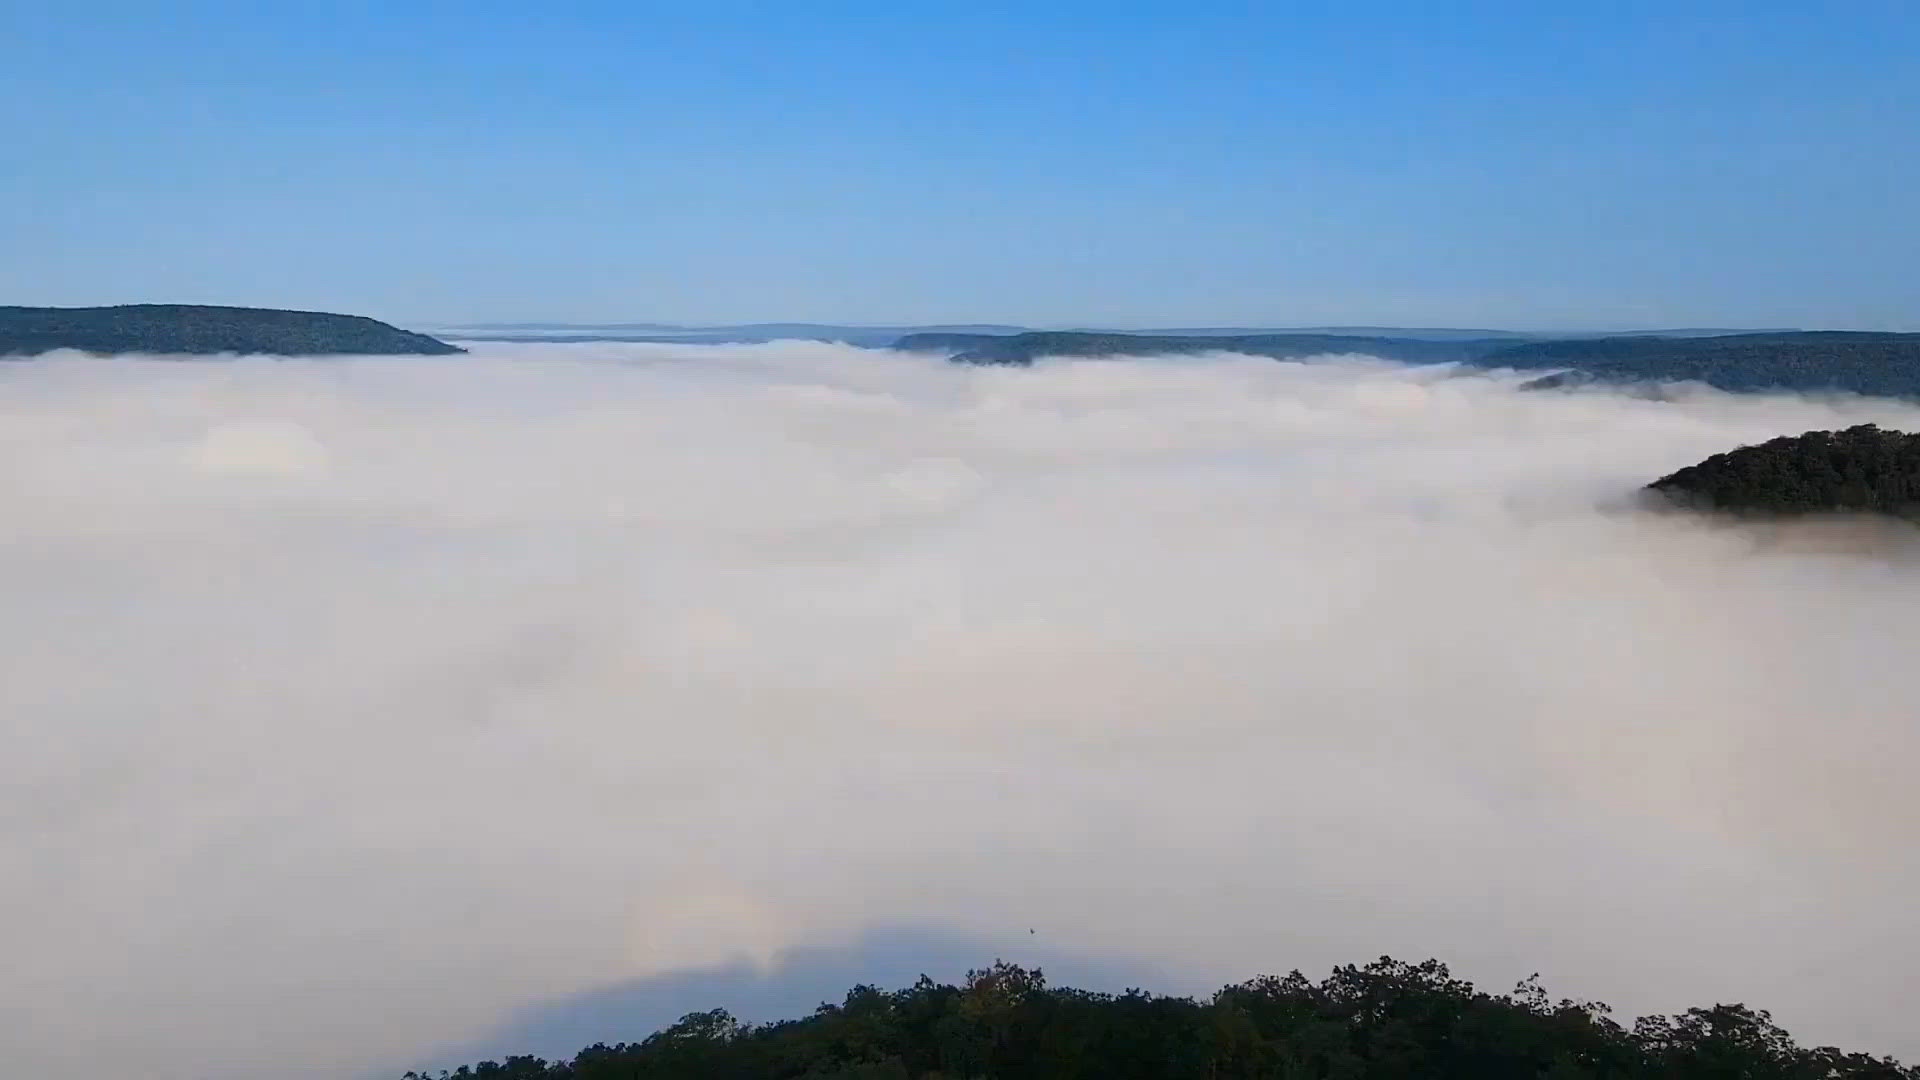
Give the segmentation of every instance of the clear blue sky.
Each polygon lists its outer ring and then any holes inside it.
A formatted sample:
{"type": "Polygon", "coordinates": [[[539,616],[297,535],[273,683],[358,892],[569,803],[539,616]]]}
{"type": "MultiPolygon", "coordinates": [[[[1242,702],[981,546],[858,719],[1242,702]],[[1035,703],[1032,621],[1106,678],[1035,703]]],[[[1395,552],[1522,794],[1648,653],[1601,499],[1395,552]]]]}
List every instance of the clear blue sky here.
{"type": "Polygon", "coordinates": [[[107,3],[0,0],[0,303],[217,302],[349,310],[398,320],[993,321],[1130,325],[1371,323],[1576,328],[1630,325],[1798,325],[1920,329],[1920,6],[1912,0],[1836,0],[1830,3],[911,3],[107,3]]]}

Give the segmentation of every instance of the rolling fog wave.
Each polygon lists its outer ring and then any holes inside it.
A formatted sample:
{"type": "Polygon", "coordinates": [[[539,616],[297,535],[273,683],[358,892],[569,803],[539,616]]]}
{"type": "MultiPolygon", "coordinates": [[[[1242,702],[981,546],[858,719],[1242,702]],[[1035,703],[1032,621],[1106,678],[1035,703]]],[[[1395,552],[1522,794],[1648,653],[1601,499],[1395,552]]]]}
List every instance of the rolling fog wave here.
{"type": "Polygon", "coordinates": [[[1498,988],[1537,970],[1554,991],[1603,999],[1630,1013],[1734,999],[1766,1008],[1803,1039],[1920,1058],[1901,988],[1920,951],[1910,914],[1920,863],[1909,842],[1920,684],[1907,676],[1920,561],[1901,535],[1866,544],[1813,542],[1633,510],[1626,496],[1649,479],[1738,443],[1863,421],[1920,429],[1920,411],[1872,400],[1520,391],[1518,378],[1336,358],[1308,365],[1227,357],[986,369],[836,345],[495,344],[464,358],[164,363],[67,357],[0,365],[0,692],[4,945],[0,1054],[28,1075],[79,1076],[136,1063],[152,1077],[233,1077],[293,1058],[320,1075],[403,1069],[524,1007],[623,980],[780,955],[907,917],[1157,965],[1194,991],[1264,971],[1433,954],[1498,988]]]}

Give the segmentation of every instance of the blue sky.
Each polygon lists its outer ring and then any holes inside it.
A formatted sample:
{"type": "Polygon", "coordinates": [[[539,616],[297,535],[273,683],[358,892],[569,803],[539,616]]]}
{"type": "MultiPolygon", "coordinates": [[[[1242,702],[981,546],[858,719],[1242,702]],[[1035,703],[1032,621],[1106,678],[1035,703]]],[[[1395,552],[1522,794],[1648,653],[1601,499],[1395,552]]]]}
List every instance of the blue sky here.
{"type": "Polygon", "coordinates": [[[1920,10],[1909,0],[1808,3],[879,4],[105,3],[0,0],[0,111],[9,159],[0,172],[0,303],[218,302],[349,310],[417,324],[462,320],[965,321],[1124,325],[1365,323],[1573,328],[1668,325],[1920,326],[1920,10]]]}

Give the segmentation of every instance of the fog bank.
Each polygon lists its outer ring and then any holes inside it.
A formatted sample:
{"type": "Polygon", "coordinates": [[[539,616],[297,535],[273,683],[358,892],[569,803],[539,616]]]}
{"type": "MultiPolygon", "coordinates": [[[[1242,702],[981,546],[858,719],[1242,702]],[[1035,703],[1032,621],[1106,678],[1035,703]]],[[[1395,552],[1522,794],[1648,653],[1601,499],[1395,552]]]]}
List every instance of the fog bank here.
{"type": "Polygon", "coordinates": [[[164,363],[63,357],[0,365],[0,700],[1,945],[1,1056],[25,1075],[195,1077],[403,1070],[525,1008],[611,984],[852,941],[874,926],[914,918],[1170,971],[1182,989],[1378,956],[1439,957],[1497,990],[1537,970],[1549,988],[1647,1012],[1734,999],[1769,1009],[1801,1039],[1920,1059],[1905,982],[1920,953],[1911,913],[1920,861],[1909,841],[1920,685],[1907,676],[1920,560],[1903,535],[1737,529],[1633,510],[1626,496],[1647,480],[1744,441],[1862,422],[1920,429],[1920,411],[1870,400],[1520,392],[1516,379],[1345,359],[1305,365],[1230,357],[985,369],[827,344],[755,346],[489,345],[464,358],[164,363]]]}

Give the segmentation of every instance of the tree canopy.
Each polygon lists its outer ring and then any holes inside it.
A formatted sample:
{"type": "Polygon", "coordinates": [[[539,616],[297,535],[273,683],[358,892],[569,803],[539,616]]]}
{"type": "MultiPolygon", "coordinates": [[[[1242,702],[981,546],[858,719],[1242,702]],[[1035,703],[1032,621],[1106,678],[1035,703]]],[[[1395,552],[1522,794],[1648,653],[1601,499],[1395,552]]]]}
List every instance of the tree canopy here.
{"type": "Polygon", "coordinates": [[[1652,482],[1648,488],[1683,506],[1745,515],[1784,516],[1817,513],[1865,512],[1920,520],[1920,436],[1864,424],[1838,431],[1820,430],[1784,437],[1718,454],[1652,482]]]}
{"type": "Polygon", "coordinates": [[[1205,1001],[1133,990],[1117,995],[1048,986],[1042,972],[1002,962],[971,972],[961,986],[922,980],[898,992],[856,985],[839,1004],[822,1004],[811,1016],[761,1025],[744,1024],[722,1010],[694,1013],[638,1042],[590,1046],[564,1062],[525,1056],[467,1066],[438,1076],[504,1080],[1183,1080],[1920,1080],[1920,1070],[1869,1054],[1800,1046],[1765,1013],[1740,1004],[1719,1004],[1621,1026],[1603,1004],[1551,998],[1534,977],[1504,995],[1481,992],[1436,961],[1412,964],[1384,957],[1366,966],[1342,966],[1317,984],[1297,972],[1227,986],[1205,1001]]]}

